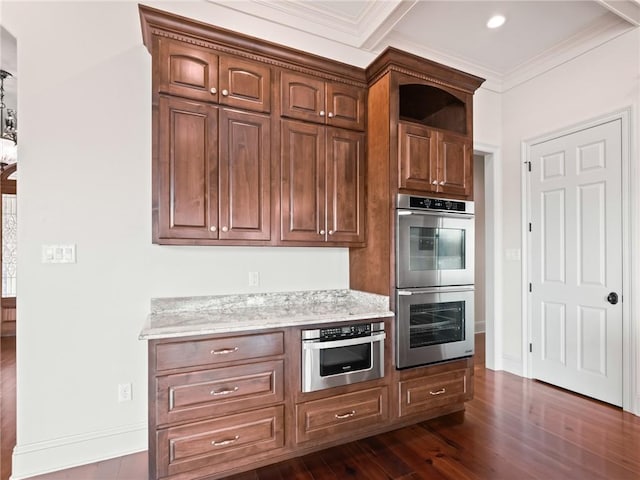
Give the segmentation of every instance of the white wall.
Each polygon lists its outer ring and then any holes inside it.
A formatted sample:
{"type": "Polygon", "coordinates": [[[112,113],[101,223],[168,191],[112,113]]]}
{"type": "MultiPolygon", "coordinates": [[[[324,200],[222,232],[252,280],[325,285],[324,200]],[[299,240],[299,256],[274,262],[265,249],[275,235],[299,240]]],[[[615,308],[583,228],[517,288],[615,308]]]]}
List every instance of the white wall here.
{"type": "MultiPolygon", "coordinates": [[[[146,343],[137,339],[152,297],[249,292],[247,271],[260,271],[261,291],[348,288],[348,253],[347,249],[311,248],[172,247],[151,245],[151,58],[142,44],[137,2],[2,2],[2,24],[17,38],[20,134],[19,209],[18,383],[17,446],[14,455],[14,479],[146,449],[147,375],[146,343]],[[47,265],[40,263],[41,245],[52,243],[77,243],[77,263],[72,265],[47,265]],[[133,382],[133,402],[117,403],[117,384],[133,382]]],[[[342,60],[363,64],[360,52],[349,58],[347,49],[291,32],[288,42],[327,55],[343,54],[342,60]]],[[[205,2],[181,4],[182,10],[204,9],[223,26],[239,16],[205,2]]],[[[243,31],[258,36],[268,30],[270,38],[283,37],[284,27],[267,29],[252,18],[243,31]]]]}
{"type": "MultiPolygon", "coordinates": [[[[521,142],[619,110],[632,106],[632,139],[636,142],[638,133],[637,110],[639,105],[640,51],[640,33],[637,29],[610,42],[507,92],[502,95],[502,118],[503,152],[502,186],[503,214],[502,223],[504,227],[503,244],[505,249],[521,249],[521,142]]],[[[518,374],[523,374],[521,262],[505,259],[502,273],[504,353],[504,368],[518,374]]],[[[637,152],[634,148],[631,153],[632,164],[637,164],[637,152]]],[[[640,298],[637,288],[627,298],[640,298]]],[[[632,180],[638,186],[637,170],[632,180]]],[[[639,208],[633,208],[637,223],[639,208]]]]}

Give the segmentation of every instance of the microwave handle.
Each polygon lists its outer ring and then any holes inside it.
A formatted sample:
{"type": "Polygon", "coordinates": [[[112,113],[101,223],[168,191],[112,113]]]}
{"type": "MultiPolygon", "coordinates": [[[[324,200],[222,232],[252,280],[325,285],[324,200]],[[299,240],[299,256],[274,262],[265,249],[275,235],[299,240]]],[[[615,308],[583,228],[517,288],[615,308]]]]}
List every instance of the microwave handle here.
{"type": "Polygon", "coordinates": [[[424,215],[442,217],[464,219],[470,219],[474,218],[474,214],[466,213],[453,213],[441,211],[428,211],[414,210],[398,209],[396,213],[400,216],[415,215],[424,215]]]}
{"type": "Polygon", "coordinates": [[[308,350],[319,350],[331,348],[335,348],[370,343],[381,341],[385,339],[387,335],[383,332],[382,332],[369,336],[342,340],[330,341],[324,341],[322,342],[317,340],[313,341],[303,341],[303,349],[308,350]]]}

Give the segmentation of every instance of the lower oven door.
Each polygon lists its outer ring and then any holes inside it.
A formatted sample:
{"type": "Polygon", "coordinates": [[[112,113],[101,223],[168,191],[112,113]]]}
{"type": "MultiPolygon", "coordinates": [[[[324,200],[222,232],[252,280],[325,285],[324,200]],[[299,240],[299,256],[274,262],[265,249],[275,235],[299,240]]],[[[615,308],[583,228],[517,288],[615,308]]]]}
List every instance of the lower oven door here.
{"type": "Polygon", "coordinates": [[[474,286],[457,286],[422,289],[405,289],[397,290],[396,307],[396,359],[398,368],[403,368],[422,365],[471,356],[474,352],[474,286]]]}

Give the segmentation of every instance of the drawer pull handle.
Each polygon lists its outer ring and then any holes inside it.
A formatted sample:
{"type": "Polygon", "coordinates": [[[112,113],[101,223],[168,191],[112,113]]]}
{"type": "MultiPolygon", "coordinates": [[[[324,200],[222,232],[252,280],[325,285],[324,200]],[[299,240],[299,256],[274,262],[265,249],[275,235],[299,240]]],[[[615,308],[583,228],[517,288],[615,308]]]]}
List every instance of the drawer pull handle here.
{"type": "Polygon", "coordinates": [[[232,389],[226,389],[217,391],[213,390],[210,393],[210,395],[215,396],[222,396],[231,394],[237,392],[239,388],[240,387],[236,386],[232,389]]]}
{"type": "Polygon", "coordinates": [[[435,392],[431,391],[430,392],[429,391],[430,395],[435,396],[440,395],[446,393],[446,388],[443,387],[443,388],[435,392]]]}
{"type": "Polygon", "coordinates": [[[353,417],[357,411],[353,410],[352,411],[344,414],[335,414],[335,418],[338,419],[343,419],[351,417],[353,417]]]}
{"type": "Polygon", "coordinates": [[[237,434],[234,438],[221,441],[217,442],[218,441],[212,441],[211,444],[213,446],[223,446],[231,444],[236,442],[237,440],[238,442],[239,437],[237,434]]]}
{"type": "Polygon", "coordinates": [[[238,351],[238,347],[233,347],[235,348],[228,348],[217,350],[211,350],[211,354],[216,355],[224,355],[234,353],[238,351]]]}

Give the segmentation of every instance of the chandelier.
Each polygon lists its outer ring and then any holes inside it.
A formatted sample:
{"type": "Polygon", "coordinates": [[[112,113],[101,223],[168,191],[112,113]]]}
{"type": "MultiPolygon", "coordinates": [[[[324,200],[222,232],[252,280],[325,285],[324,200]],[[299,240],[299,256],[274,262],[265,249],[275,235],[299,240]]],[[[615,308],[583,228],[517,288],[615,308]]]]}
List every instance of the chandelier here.
{"type": "Polygon", "coordinates": [[[8,165],[16,162],[17,158],[17,122],[16,113],[14,109],[7,108],[4,102],[5,91],[4,84],[5,79],[12,76],[9,72],[0,69],[0,169],[4,169],[8,165]]]}

